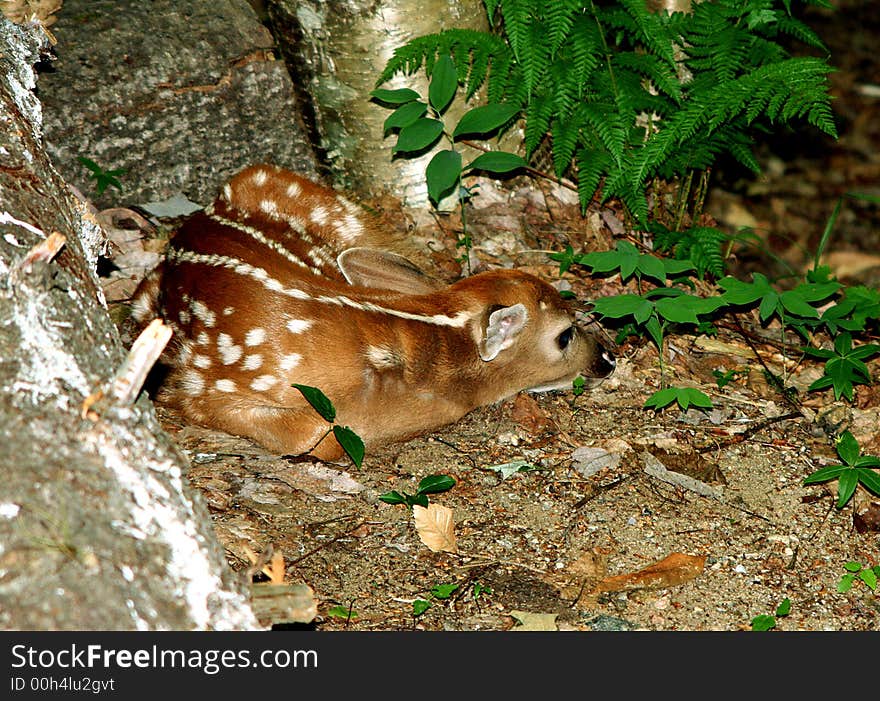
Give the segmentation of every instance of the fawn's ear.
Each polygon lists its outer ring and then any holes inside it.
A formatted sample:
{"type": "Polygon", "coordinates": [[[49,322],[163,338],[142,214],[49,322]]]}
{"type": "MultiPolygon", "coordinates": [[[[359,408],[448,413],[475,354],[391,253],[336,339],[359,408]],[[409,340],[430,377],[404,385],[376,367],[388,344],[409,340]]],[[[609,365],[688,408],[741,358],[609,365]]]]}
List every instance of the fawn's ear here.
{"type": "Polygon", "coordinates": [[[480,357],[485,361],[494,360],[500,352],[512,346],[518,336],[525,326],[528,318],[526,307],[521,302],[512,306],[495,309],[489,316],[485,327],[482,331],[482,337],[478,344],[480,357]]]}
{"type": "Polygon", "coordinates": [[[419,295],[431,293],[443,287],[442,283],[425,273],[413,263],[404,257],[393,253],[365,247],[355,247],[343,251],[337,258],[338,266],[350,285],[388,290],[413,295],[419,295]]]}

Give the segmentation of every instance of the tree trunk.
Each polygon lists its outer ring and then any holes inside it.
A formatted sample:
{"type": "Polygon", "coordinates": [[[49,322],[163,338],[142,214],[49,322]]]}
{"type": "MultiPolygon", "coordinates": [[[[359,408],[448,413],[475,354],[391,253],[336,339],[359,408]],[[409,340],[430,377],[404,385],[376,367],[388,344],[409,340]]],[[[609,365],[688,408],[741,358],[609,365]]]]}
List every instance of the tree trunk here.
{"type": "Polygon", "coordinates": [[[83,412],[84,400],[109,385],[125,354],[109,317],[93,271],[103,237],[49,161],[42,144],[41,107],[34,94],[33,64],[47,48],[47,36],[37,24],[18,26],[0,17],[0,443],[3,447],[0,468],[0,629],[251,629],[259,627],[240,584],[227,565],[200,497],[186,483],[187,460],[162,430],[145,395],[129,405],[97,401],[90,412],[83,412]],[[47,237],[58,231],[67,242],[57,255],[47,247],[47,237]]]}

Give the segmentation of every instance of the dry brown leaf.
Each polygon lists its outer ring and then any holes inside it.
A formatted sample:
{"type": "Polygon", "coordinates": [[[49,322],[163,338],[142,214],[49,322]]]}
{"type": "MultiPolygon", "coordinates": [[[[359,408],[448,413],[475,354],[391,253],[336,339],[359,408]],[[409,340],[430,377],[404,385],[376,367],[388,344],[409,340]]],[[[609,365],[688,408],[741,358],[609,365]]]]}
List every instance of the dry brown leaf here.
{"type": "Polygon", "coordinates": [[[515,631],[530,631],[553,632],[558,631],[556,620],[559,614],[555,613],[536,613],[514,610],[510,612],[512,617],[519,621],[520,625],[515,626],[510,630],[515,631]]]}
{"type": "Polygon", "coordinates": [[[513,421],[529,434],[538,435],[553,429],[554,425],[552,420],[532,396],[526,393],[521,393],[514,399],[512,414],[513,421]]]}
{"type": "Polygon", "coordinates": [[[413,515],[416,529],[422,542],[432,551],[457,552],[456,538],[454,531],[454,523],[452,509],[436,504],[430,504],[427,508],[417,505],[413,506],[413,515]]]}
{"type": "Polygon", "coordinates": [[[270,584],[275,585],[279,585],[284,584],[285,571],[284,558],[281,552],[275,552],[272,557],[270,563],[262,568],[262,572],[269,577],[270,584]]]}
{"type": "Polygon", "coordinates": [[[636,572],[603,579],[597,587],[597,591],[608,592],[641,589],[662,589],[676,586],[695,578],[704,571],[706,556],[691,556],[681,553],[672,553],[664,559],[636,572]]]}

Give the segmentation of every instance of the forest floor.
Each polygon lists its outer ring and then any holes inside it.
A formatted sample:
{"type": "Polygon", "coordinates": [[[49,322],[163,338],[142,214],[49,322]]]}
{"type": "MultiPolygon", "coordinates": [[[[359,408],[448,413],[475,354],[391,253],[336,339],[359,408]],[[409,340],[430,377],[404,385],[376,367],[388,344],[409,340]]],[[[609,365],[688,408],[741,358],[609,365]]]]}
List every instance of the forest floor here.
{"type": "MultiPolygon", "coordinates": [[[[777,325],[762,326],[753,313],[721,321],[717,337],[681,335],[669,337],[665,372],[675,385],[701,388],[714,402],[712,411],[646,410],[642,404],[661,384],[657,349],[643,338],[628,337],[617,347],[618,367],[612,378],[579,396],[566,392],[519,396],[499,405],[483,408],[437,433],[368,453],[361,470],[273,456],[244,440],[181,424],[160,406],[160,416],[192,460],[189,477],[204,495],[233,569],[247,571],[251,564],[248,553],[282,553],[287,582],[308,584],[318,603],[317,630],[505,630],[520,626],[576,630],[744,630],[788,600],[791,612],[775,617],[780,630],[875,630],[880,628],[880,598],[858,579],[846,592],[837,591],[848,561],[871,567],[880,564],[878,522],[854,519],[854,503],[835,509],[835,484],[803,487],[804,477],[837,459],[831,436],[848,427],[866,452],[880,456],[880,405],[877,385],[857,386],[853,403],[835,402],[831,393],[805,390],[822,373],[819,364],[799,361],[799,338],[782,338],[777,325]],[[419,535],[409,507],[384,503],[378,496],[392,490],[413,494],[422,478],[437,474],[453,476],[456,486],[429,499],[452,510],[457,551],[431,551],[419,535]],[[765,368],[779,372],[799,393],[790,401],[766,381],[765,368]],[[730,383],[719,388],[712,370],[739,370],[730,383]]],[[[880,18],[863,3],[839,13],[821,28],[839,71],[831,77],[842,137],[836,142],[803,132],[769,142],[760,149],[765,172],[758,180],[718,171],[705,211],[727,231],[749,226],[762,245],[735,248],[728,268],[743,280],[754,270],[776,277],[808,268],[838,198],[852,190],[880,196],[880,65],[874,44],[880,18]]],[[[615,277],[591,277],[581,268],[562,275],[540,250],[608,250],[621,215],[611,203],[583,219],[571,194],[536,180],[522,180],[502,192],[485,183],[468,216],[475,263],[524,267],[573,291],[582,301],[636,289],[615,277]]],[[[877,284],[880,267],[880,214],[877,206],[847,197],[826,252],[839,278],[850,284],[877,284]]],[[[435,244],[439,274],[450,276],[460,222],[449,214],[413,234],[435,244]]],[[[393,203],[383,202],[386,217],[399,222],[393,203]]]]}

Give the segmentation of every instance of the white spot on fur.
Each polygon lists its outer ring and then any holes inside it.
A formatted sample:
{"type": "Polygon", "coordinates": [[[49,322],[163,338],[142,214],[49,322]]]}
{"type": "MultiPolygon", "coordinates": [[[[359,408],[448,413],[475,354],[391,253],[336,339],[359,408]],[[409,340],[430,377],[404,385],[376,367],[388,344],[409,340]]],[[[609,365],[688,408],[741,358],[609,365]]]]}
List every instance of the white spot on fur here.
{"type": "Polygon", "coordinates": [[[336,222],[334,226],[340,238],[344,242],[352,242],[362,235],[364,230],[363,225],[359,218],[354,215],[350,214],[345,216],[343,220],[336,222]]]}
{"type": "Polygon", "coordinates": [[[192,396],[199,396],[204,392],[205,384],[204,377],[198,372],[192,370],[188,370],[180,376],[180,386],[182,391],[186,394],[192,396]]]}
{"type": "Polygon", "coordinates": [[[229,306],[229,307],[224,308],[223,312],[222,312],[224,316],[229,316],[235,312],[235,310],[233,307],[229,306]]]}
{"type": "Polygon", "coordinates": [[[235,382],[229,379],[220,379],[215,382],[215,388],[219,391],[229,393],[235,392],[237,389],[235,382]]]}
{"type": "Polygon", "coordinates": [[[210,367],[212,363],[210,357],[200,354],[196,354],[193,358],[193,364],[194,366],[202,369],[206,369],[210,367]]]}
{"type": "Polygon", "coordinates": [[[287,196],[294,199],[298,197],[301,193],[302,189],[298,182],[294,181],[287,186],[286,192],[287,196]]]}
{"type": "Polygon", "coordinates": [[[273,200],[262,200],[259,206],[260,210],[267,214],[269,216],[273,218],[277,218],[278,214],[278,204],[273,200]]]}
{"type": "Polygon", "coordinates": [[[292,353],[282,357],[279,364],[280,368],[285,371],[289,371],[298,366],[302,359],[301,353],[292,353]]]}
{"type": "Polygon", "coordinates": [[[193,345],[191,341],[187,340],[183,340],[180,345],[177,356],[177,364],[182,365],[186,364],[192,354],[192,349],[193,345]]]}
{"type": "Polygon", "coordinates": [[[321,206],[316,206],[312,211],[310,216],[310,220],[314,223],[320,226],[326,224],[328,217],[328,213],[325,207],[321,206]]]}
{"type": "Polygon", "coordinates": [[[225,365],[230,365],[238,361],[241,357],[243,353],[242,347],[234,344],[231,337],[225,333],[220,333],[217,339],[217,346],[221,361],[225,365]]]}
{"type": "Polygon", "coordinates": [[[257,327],[248,331],[245,337],[245,346],[256,346],[262,344],[266,338],[266,331],[262,328],[257,327]]]}
{"type": "Polygon", "coordinates": [[[226,183],[223,187],[222,191],[223,199],[229,202],[232,200],[232,188],[230,184],[226,183]]]}
{"type": "Polygon", "coordinates": [[[375,369],[380,370],[403,366],[403,359],[394,349],[383,346],[369,346],[365,354],[368,361],[375,369]]]}
{"type": "Polygon", "coordinates": [[[268,173],[263,170],[257,170],[252,176],[252,181],[255,185],[260,186],[264,185],[268,178],[268,173]]]}
{"type": "Polygon", "coordinates": [[[298,334],[302,333],[309,329],[313,324],[312,320],[291,319],[286,323],[287,328],[291,333],[298,334]]]}
{"type": "Polygon", "coordinates": [[[190,323],[191,319],[189,312],[184,309],[180,309],[178,316],[181,325],[187,325],[190,323]]]}
{"type": "Polygon", "coordinates": [[[209,345],[210,341],[208,334],[204,331],[201,331],[196,338],[196,345],[209,345]]]}
{"type": "Polygon", "coordinates": [[[201,321],[206,326],[210,328],[216,325],[216,314],[208,308],[206,304],[198,300],[192,300],[190,303],[190,308],[194,316],[201,321]]]}
{"type": "Polygon", "coordinates": [[[278,378],[272,375],[262,375],[252,380],[250,387],[256,391],[264,391],[269,389],[279,381],[278,378]]]}
{"type": "Polygon", "coordinates": [[[262,366],[263,362],[263,356],[260,354],[250,354],[252,355],[247,355],[244,359],[242,366],[244,370],[257,370],[262,366]]]}

